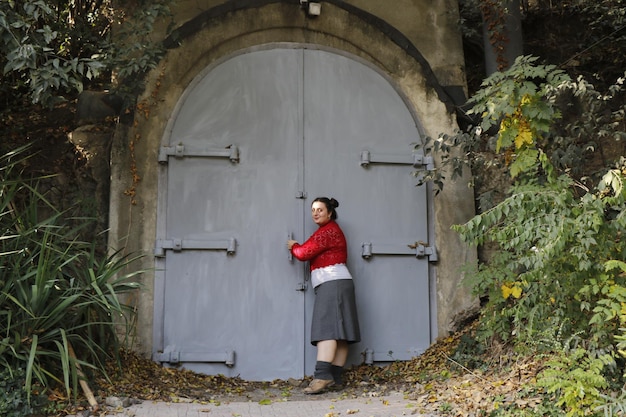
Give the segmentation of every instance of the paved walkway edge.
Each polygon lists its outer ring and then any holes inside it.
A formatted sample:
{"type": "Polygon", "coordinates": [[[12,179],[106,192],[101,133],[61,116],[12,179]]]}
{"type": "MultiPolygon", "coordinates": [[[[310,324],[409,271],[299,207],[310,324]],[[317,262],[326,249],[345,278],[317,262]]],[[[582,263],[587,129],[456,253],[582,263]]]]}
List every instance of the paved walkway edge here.
{"type": "Polygon", "coordinates": [[[274,401],[261,404],[257,402],[233,402],[217,404],[211,403],[185,402],[159,402],[145,401],[120,410],[110,412],[106,415],[112,415],[132,417],[283,417],[343,417],[352,415],[359,417],[428,416],[419,413],[414,402],[407,399],[401,394],[396,394],[382,397],[347,399],[332,399],[301,401],[274,401]]]}

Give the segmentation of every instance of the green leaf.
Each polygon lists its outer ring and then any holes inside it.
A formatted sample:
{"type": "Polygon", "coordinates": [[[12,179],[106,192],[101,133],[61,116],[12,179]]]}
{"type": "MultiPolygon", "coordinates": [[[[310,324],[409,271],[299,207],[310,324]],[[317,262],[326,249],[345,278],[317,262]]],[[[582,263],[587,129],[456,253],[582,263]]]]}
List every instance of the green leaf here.
{"type": "Polygon", "coordinates": [[[517,177],[520,173],[529,171],[533,167],[537,164],[539,153],[536,149],[522,149],[518,154],[514,161],[510,167],[510,173],[513,178],[517,177]]]}

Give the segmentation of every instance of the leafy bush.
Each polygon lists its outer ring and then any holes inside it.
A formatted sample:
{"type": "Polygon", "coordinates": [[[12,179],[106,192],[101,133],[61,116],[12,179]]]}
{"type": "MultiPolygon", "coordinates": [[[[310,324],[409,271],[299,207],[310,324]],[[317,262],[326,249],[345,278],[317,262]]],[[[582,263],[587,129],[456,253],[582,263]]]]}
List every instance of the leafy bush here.
{"type": "Polygon", "coordinates": [[[601,412],[603,416],[607,417],[624,415],[626,412],[626,389],[622,388],[617,395],[610,395],[600,394],[600,399],[602,404],[597,407],[596,410],[601,412]]]}
{"type": "MultiPolygon", "coordinates": [[[[29,96],[32,102],[50,106],[62,99],[64,94],[81,92],[85,82],[92,82],[102,75],[110,75],[114,71],[118,71],[118,78],[131,78],[143,74],[156,65],[164,51],[163,46],[151,39],[157,19],[170,16],[169,5],[172,0],[142,1],[129,7],[120,3],[113,5],[113,1],[58,2],[35,0],[18,1],[0,0],[0,62],[4,68],[1,85],[11,86],[3,92],[11,96],[29,96]],[[118,28],[120,36],[113,36],[112,27],[118,28]]],[[[112,81],[102,78],[107,84],[112,81]]]]}
{"type": "Polygon", "coordinates": [[[621,170],[611,170],[595,192],[576,198],[572,180],[564,176],[540,184],[529,183],[512,187],[510,196],[495,207],[477,216],[466,224],[456,228],[466,240],[479,244],[494,240],[500,249],[488,264],[482,264],[470,280],[476,293],[489,295],[489,308],[496,314],[484,316],[494,334],[507,341],[512,337],[522,342],[531,340],[547,328],[566,327],[565,335],[582,332],[590,347],[605,348],[620,324],[618,319],[622,304],[626,299],[623,278],[619,270],[607,268],[611,261],[624,255],[624,243],[615,237],[622,234],[626,225],[624,198],[626,194],[620,184],[611,181],[622,179],[621,170]]]}
{"type": "Polygon", "coordinates": [[[588,352],[584,349],[579,348],[568,352],[562,352],[547,363],[548,368],[539,375],[537,386],[545,387],[549,395],[558,392],[560,396],[556,403],[557,406],[565,406],[568,417],[588,415],[590,411],[600,404],[601,389],[607,388],[608,384],[602,374],[605,365],[610,365],[613,361],[612,356],[607,354],[596,357],[590,357],[588,352]]]}
{"type": "Polygon", "coordinates": [[[42,395],[36,396],[29,402],[29,393],[24,386],[25,380],[24,370],[19,369],[13,370],[3,369],[0,372],[0,415],[7,417],[21,417],[35,413],[44,407],[47,401],[46,397],[42,395]]]}
{"type": "Polygon", "coordinates": [[[83,369],[104,372],[105,359],[117,354],[120,344],[118,331],[129,332],[126,320],[133,316],[130,307],[121,303],[119,296],[138,287],[131,279],[141,272],[132,270],[131,265],[136,258],[117,254],[98,254],[94,243],[80,241],[80,232],[91,224],[91,219],[65,219],[63,213],[57,212],[37,190],[36,185],[20,179],[16,171],[23,161],[20,157],[26,147],[0,157],[0,219],[2,247],[0,267],[0,333],[0,370],[25,369],[24,386],[29,395],[36,383],[45,388],[58,384],[65,387],[67,392],[76,394],[79,375],[76,365],[82,365],[83,369]]]}
{"type": "Polygon", "coordinates": [[[486,364],[480,359],[485,352],[484,347],[472,336],[465,334],[460,339],[458,344],[450,357],[450,361],[456,365],[465,368],[473,369],[482,367],[486,364]]]}
{"type": "Polygon", "coordinates": [[[477,149],[493,146],[499,161],[510,173],[510,184],[503,200],[488,208],[483,206],[481,212],[465,224],[453,227],[466,242],[483,247],[488,245],[494,250],[466,277],[475,294],[487,300],[478,334],[480,341],[495,337],[518,346],[526,344],[539,348],[538,340],[551,339],[558,342],[543,346],[548,350],[574,343],[568,350],[585,359],[578,367],[561,357],[550,372],[545,371],[542,384],[559,397],[558,404],[569,410],[570,416],[589,411],[609,385],[606,376],[616,368],[617,350],[626,348],[626,244],[623,238],[626,232],[626,160],[617,153],[608,158],[595,159],[594,151],[604,144],[620,144],[626,138],[623,78],[601,94],[581,78],[575,82],[554,66],[537,65],[534,57],[520,57],[509,70],[489,77],[471,101],[473,106],[469,113],[477,117],[477,122],[466,131],[427,141],[425,152],[439,153],[442,162],[437,169],[426,173],[422,180],[432,180],[441,188],[447,168],[455,178],[467,166],[480,159],[477,149]],[[593,169],[579,169],[585,160],[594,160],[593,169]]]}

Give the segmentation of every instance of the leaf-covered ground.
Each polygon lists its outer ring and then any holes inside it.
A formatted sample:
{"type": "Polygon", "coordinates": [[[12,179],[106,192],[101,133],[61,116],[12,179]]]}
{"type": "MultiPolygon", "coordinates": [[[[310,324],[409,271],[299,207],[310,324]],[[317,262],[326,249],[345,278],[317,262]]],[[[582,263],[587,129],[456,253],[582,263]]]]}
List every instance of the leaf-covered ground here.
{"type": "MultiPolygon", "coordinates": [[[[470,416],[491,411],[499,407],[522,409],[528,407],[534,407],[545,400],[528,389],[543,364],[540,358],[513,359],[514,355],[502,348],[491,349],[489,354],[476,356],[461,353],[466,350],[463,346],[474,329],[473,325],[460,332],[449,337],[440,339],[423,354],[410,361],[396,362],[383,367],[363,365],[348,370],[346,374],[346,387],[343,391],[326,393],[316,396],[304,395],[301,390],[309,380],[278,380],[270,382],[254,382],[220,376],[209,376],[182,369],[165,368],[154,362],[130,352],[123,352],[121,369],[111,363],[109,367],[110,379],[98,378],[91,387],[99,402],[110,396],[125,397],[140,400],[225,402],[248,401],[263,403],[274,401],[298,401],[324,398],[334,399],[381,396],[393,392],[401,392],[414,403],[416,412],[455,416],[470,416]],[[471,369],[460,362],[472,362],[471,369]]],[[[86,400],[81,399],[79,407],[64,411],[78,411],[87,406],[86,400]]]]}

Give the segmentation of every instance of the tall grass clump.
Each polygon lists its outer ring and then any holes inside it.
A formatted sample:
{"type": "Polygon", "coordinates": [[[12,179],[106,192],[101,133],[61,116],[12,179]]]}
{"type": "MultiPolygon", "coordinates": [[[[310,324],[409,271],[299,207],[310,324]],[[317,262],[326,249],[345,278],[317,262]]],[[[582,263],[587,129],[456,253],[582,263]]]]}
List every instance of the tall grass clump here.
{"type": "Polygon", "coordinates": [[[79,377],[105,373],[105,360],[117,357],[124,332],[129,332],[132,310],[120,301],[120,295],[137,289],[138,285],[133,278],[141,272],[131,269],[136,257],[107,253],[106,249],[81,237],[93,234],[93,219],[72,217],[56,209],[46,197],[37,190],[37,180],[22,179],[20,170],[28,156],[28,145],[0,156],[0,306],[0,374],[23,379],[28,402],[32,393],[62,387],[68,397],[76,397],[79,377]]]}

